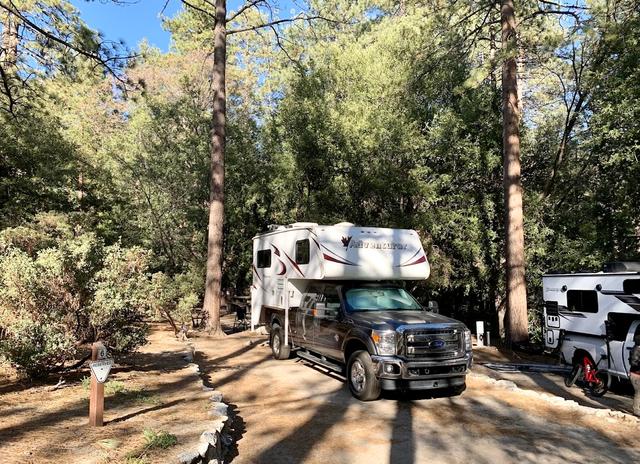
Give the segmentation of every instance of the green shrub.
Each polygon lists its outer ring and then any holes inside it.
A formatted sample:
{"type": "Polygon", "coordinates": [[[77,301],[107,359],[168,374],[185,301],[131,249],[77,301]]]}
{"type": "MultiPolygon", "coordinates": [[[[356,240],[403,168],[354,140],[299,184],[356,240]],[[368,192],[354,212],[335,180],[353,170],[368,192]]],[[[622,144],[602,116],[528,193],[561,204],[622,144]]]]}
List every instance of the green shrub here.
{"type": "Polygon", "coordinates": [[[118,244],[107,247],[92,233],[83,233],[80,228],[73,228],[63,215],[41,214],[30,225],[6,229],[0,232],[0,356],[30,377],[39,377],[63,366],[66,361],[76,358],[78,345],[100,339],[115,353],[132,351],[146,342],[146,325],[142,322],[149,307],[151,281],[147,272],[151,256],[149,251],[137,247],[125,248],[118,244]]]}
{"type": "Polygon", "coordinates": [[[177,444],[177,438],[176,436],[165,431],[161,431],[157,432],[149,428],[144,430],[143,434],[146,444],[147,449],[151,449],[156,448],[166,449],[173,446],[177,444]]]}
{"type": "Polygon", "coordinates": [[[115,352],[131,352],[146,342],[147,325],[143,322],[149,303],[149,282],[146,272],[149,265],[150,252],[138,247],[124,248],[117,244],[107,248],[103,268],[97,272],[92,283],[94,297],[89,309],[90,321],[97,333],[97,338],[102,340],[115,352]]]}

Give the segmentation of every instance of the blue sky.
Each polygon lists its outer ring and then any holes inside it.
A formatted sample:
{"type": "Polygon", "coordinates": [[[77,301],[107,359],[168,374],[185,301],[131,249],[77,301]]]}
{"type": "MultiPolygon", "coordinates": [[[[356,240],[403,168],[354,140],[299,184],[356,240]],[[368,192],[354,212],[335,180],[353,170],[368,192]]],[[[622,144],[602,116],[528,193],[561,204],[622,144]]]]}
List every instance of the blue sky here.
{"type": "MultiPolygon", "coordinates": [[[[145,38],[152,44],[167,52],[170,41],[170,34],[163,30],[159,15],[165,4],[166,0],[124,0],[132,3],[124,5],[118,5],[106,0],[71,0],[72,4],[79,10],[82,18],[88,26],[103,33],[105,38],[111,40],[118,40],[123,39],[129,48],[136,48],[140,41],[145,38]]],[[[181,7],[180,0],[170,0],[164,13],[167,16],[173,16],[181,7]]],[[[292,0],[276,2],[286,13],[294,5],[292,0]]],[[[239,0],[228,0],[228,9],[233,10],[243,1],[239,0]]]]}

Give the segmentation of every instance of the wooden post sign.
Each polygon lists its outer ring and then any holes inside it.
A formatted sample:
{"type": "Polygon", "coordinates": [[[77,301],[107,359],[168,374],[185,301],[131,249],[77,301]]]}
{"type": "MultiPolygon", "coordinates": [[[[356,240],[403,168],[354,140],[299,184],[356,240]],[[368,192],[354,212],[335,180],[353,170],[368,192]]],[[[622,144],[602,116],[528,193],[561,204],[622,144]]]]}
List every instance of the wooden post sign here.
{"type": "Polygon", "coordinates": [[[104,398],[104,383],[107,378],[114,360],[108,358],[107,350],[102,342],[95,342],[92,346],[92,360],[89,364],[91,372],[90,394],[89,415],[89,422],[90,426],[103,426],[104,398]]]}

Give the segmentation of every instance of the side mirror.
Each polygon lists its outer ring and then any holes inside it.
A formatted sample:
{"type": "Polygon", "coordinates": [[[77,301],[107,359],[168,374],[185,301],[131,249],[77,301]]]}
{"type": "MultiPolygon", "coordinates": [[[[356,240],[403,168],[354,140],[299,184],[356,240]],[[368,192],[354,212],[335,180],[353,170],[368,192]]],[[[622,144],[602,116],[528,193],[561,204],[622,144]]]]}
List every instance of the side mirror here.
{"type": "Polygon", "coordinates": [[[437,302],[432,300],[428,302],[428,307],[429,311],[430,311],[437,314],[439,313],[439,306],[437,302]]]}

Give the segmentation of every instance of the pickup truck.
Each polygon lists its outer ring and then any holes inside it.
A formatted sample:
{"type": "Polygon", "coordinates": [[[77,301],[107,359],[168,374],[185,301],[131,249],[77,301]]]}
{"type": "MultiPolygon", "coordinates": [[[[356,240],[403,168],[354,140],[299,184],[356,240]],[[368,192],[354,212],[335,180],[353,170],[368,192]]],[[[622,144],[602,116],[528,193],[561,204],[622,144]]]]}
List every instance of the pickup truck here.
{"type": "Polygon", "coordinates": [[[310,284],[302,296],[300,306],[289,308],[289,330],[288,345],[284,343],[284,309],[274,307],[264,307],[263,317],[270,334],[270,343],[274,359],[287,359],[293,350],[300,357],[345,374],[350,391],[358,399],[368,401],[377,399],[383,390],[418,390],[448,388],[459,394],[465,389],[465,377],[472,364],[472,345],[470,332],[462,322],[428,311],[421,305],[400,285],[390,282],[378,282],[374,283],[341,281],[337,282],[318,281],[310,284]]]}

